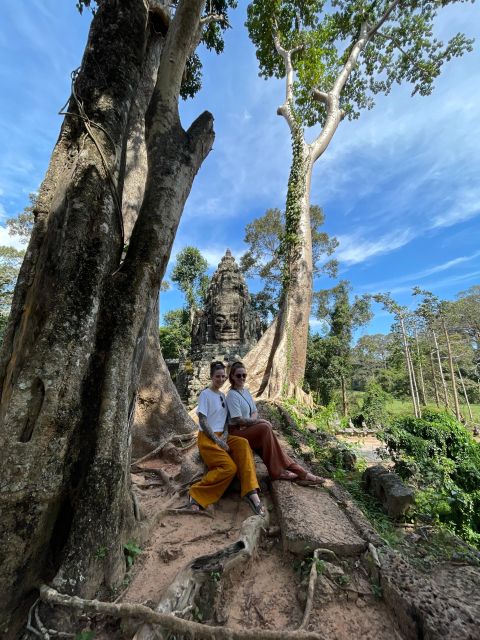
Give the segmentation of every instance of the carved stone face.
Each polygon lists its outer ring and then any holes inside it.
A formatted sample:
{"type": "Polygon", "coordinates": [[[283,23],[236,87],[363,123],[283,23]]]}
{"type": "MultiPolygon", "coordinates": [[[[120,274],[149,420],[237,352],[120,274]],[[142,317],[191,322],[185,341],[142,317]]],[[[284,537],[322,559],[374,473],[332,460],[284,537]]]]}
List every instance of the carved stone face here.
{"type": "Polygon", "coordinates": [[[213,329],[215,341],[222,343],[238,343],[240,340],[240,326],[238,309],[240,301],[238,297],[237,304],[227,303],[219,301],[214,311],[213,324],[213,329]]]}

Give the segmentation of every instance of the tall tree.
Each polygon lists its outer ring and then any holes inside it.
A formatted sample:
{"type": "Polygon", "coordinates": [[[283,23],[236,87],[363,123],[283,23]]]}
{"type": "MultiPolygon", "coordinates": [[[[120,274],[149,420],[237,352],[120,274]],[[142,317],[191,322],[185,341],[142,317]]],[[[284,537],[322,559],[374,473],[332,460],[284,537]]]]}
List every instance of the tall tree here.
{"type": "MultiPolygon", "coordinates": [[[[422,304],[423,308],[427,310],[429,315],[437,322],[444,336],[451,382],[451,388],[454,406],[454,410],[457,420],[461,420],[461,414],[457,388],[454,358],[450,337],[449,327],[447,325],[447,315],[449,304],[447,301],[442,301],[430,291],[423,290],[416,286],[413,291],[415,295],[422,295],[423,299],[422,304]]],[[[436,346],[438,352],[438,344],[436,346]]]]}
{"type": "Polygon", "coordinates": [[[414,93],[429,95],[445,61],[471,50],[471,42],[463,34],[457,34],[445,46],[432,35],[437,12],[451,2],[424,2],[420,0],[381,0],[377,2],[342,0],[327,3],[323,0],[253,0],[248,7],[247,27],[257,52],[261,76],[285,78],[285,100],[277,112],[288,124],[292,141],[292,159],[287,195],[285,233],[282,240],[281,253],[284,262],[282,274],[283,295],[276,325],[264,335],[263,342],[248,361],[251,367],[258,359],[259,350],[270,350],[265,371],[257,371],[258,385],[257,393],[274,396],[285,390],[293,392],[304,376],[308,327],[312,295],[312,255],[310,209],[310,190],[313,166],[326,150],[343,118],[358,118],[361,109],[373,106],[375,94],[387,94],[394,83],[410,82],[414,93]],[[305,140],[304,126],[320,125],[321,131],[310,144],[305,140]]]}
{"type": "Polygon", "coordinates": [[[203,303],[207,292],[209,281],[207,273],[208,264],[205,258],[201,254],[198,248],[191,246],[187,246],[177,254],[175,264],[171,273],[171,280],[178,285],[185,297],[187,308],[189,312],[199,306],[203,303]]]}
{"type": "Polygon", "coordinates": [[[9,542],[2,547],[0,581],[0,628],[6,637],[14,637],[31,593],[41,580],[51,576],[58,590],[89,597],[121,581],[125,568],[122,545],[137,525],[129,478],[129,446],[131,422],[147,336],[177,226],[194,177],[213,144],[213,117],[206,111],[185,131],[179,119],[178,103],[187,64],[203,34],[218,17],[205,14],[203,0],[180,0],[171,21],[160,3],[141,0],[103,0],[95,12],[82,64],[73,77],[71,99],[34,211],[36,221],[15,290],[0,366],[1,393],[0,442],[2,453],[0,538],[9,542]],[[125,252],[122,203],[129,118],[141,78],[149,37],[165,38],[146,118],[145,131],[148,172],[142,202],[125,252]],[[107,550],[103,558],[95,554],[100,546],[107,550]]]}
{"type": "Polygon", "coordinates": [[[328,402],[331,398],[327,390],[341,389],[342,408],[344,417],[348,415],[348,405],[347,388],[350,388],[350,383],[352,372],[352,339],[354,330],[371,320],[370,301],[368,296],[356,297],[354,301],[350,303],[349,296],[350,286],[348,282],[342,280],[338,285],[331,289],[322,292],[316,296],[317,307],[315,313],[316,317],[326,322],[329,327],[329,332],[326,338],[326,367],[322,377],[327,381],[325,387],[327,395],[324,399],[328,402]]]}
{"type": "Polygon", "coordinates": [[[0,345],[3,339],[3,335],[7,322],[10,310],[15,286],[20,268],[25,252],[9,246],[0,246],[0,345]]]}
{"type": "Polygon", "coordinates": [[[394,315],[399,327],[399,331],[402,339],[405,363],[409,381],[411,398],[415,417],[421,417],[421,409],[417,381],[411,351],[411,347],[408,332],[408,325],[409,313],[407,308],[399,304],[388,294],[377,294],[373,296],[374,300],[382,305],[389,312],[394,315]]]}
{"type": "MultiPolygon", "coordinates": [[[[240,259],[240,268],[247,277],[261,279],[264,286],[260,292],[252,295],[252,301],[256,311],[260,313],[262,321],[266,323],[278,314],[282,280],[282,262],[280,254],[281,241],[285,231],[285,213],[277,209],[268,209],[263,216],[255,219],[246,225],[244,242],[249,247],[240,259]]],[[[313,276],[318,276],[324,273],[335,277],[337,270],[337,261],[329,258],[338,246],[338,241],[321,230],[325,217],[322,209],[317,205],[311,205],[310,210],[310,216],[312,243],[312,264],[313,276]]]]}

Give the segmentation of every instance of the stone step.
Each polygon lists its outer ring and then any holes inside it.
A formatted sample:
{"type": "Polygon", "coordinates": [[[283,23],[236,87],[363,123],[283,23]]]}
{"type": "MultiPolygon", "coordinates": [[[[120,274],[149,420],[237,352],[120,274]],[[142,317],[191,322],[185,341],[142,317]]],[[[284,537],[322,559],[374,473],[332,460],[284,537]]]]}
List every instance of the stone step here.
{"type": "Polygon", "coordinates": [[[367,548],[367,542],[359,536],[349,519],[325,489],[320,488],[303,487],[289,481],[273,481],[272,490],[281,529],[284,549],[294,553],[303,555],[319,547],[329,549],[339,556],[357,556],[367,548]]]}

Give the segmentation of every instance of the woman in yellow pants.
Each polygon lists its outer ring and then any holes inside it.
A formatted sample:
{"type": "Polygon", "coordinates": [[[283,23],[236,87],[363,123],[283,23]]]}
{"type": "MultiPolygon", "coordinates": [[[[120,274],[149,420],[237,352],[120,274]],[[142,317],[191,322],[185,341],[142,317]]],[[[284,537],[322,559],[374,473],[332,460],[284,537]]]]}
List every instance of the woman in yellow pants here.
{"type": "Polygon", "coordinates": [[[197,411],[199,418],[198,446],[201,456],[208,468],[207,474],[198,482],[191,486],[189,493],[189,507],[193,513],[198,512],[219,500],[236,474],[241,480],[241,494],[256,515],[265,516],[265,510],[258,495],[259,486],[256,474],[252,450],[245,438],[228,435],[228,412],[224,395],[220,390],[226,378],[225,367],[222,362],[212,362],[210,369],[211,385],[200,393],[197,411]]]}

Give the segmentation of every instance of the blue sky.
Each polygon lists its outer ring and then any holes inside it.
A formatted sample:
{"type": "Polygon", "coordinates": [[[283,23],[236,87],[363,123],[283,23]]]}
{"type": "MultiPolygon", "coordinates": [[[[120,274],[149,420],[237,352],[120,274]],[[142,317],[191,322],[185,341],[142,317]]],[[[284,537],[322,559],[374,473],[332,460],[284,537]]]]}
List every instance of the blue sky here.
{"type": "MultiPolygon", "coordinates": [[[[480,149],[480,67],[479,60],[480,24],[478,8],[470,3],[448,8],[438,23],[438,34],[445,39],[460,30],[477,39],[473,53],[447,64],[432,96],[411,98],[408,86],[395,87],[388,97],[379,97],[374,110],[362,113],[359,121],[342,122],[328,150],[315,166],[311,201],[322,206],[326,214],[325,230],[339,238],[340,277],[351,280],[354,294],[390,291],[403,304],[411,304],[410,288],[416,284],[432,290],[442,298],[451,299],[456,293],[480,282],[480,149]]],[[[271,207],[284,207],[290,159],[290,144],[286,124],[275,112],[283,97],[283,82],[259,79],[254,50],[243,27],[247,2],[242,2],[232,16],[233,29],[227,33],[225,51],[221,56],[200,52],[204,63],[204,86],[196,98],[180,105],[185,127],[205,108],[215,115],[216,143],[196,179],[179,228],[172,256],[185,245],[194,244],[205,254],[212,272],[228,246],[238,258],[245,249],[243,241],[245,225],[271,207]]],[[[77,14],[74,0],[3,0],[0,30],[0,149],[0,224],[21,211],[28,202],[28,193],[37,189],[43,177],[62,121],[58,113],[70,94],[70,72],[80,64],[91,17],[77,14]]],[[[181,294],[174,289],[161,295],[162,312],[182,305],[181,294]]],[[[365,332],[387,331],[391,319],[380,309],[365,332]]],[[[0,225],[0,244],[13,243],[4,227],[0,225]]],[[[331,287],[332,280],[316,281],[317,288],[331,287]]],[[[259,283],[250,282],[253,291],[259,283]]]]}

